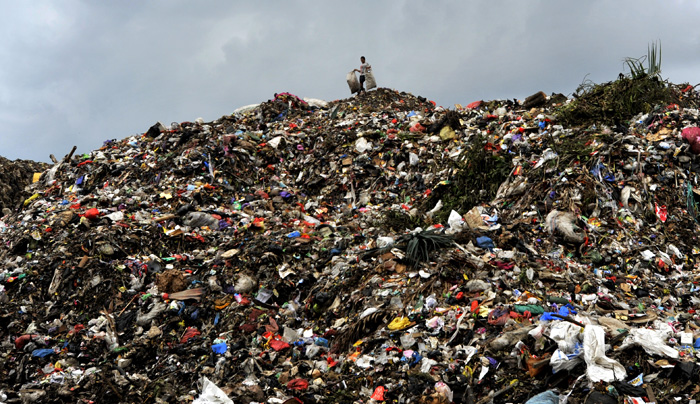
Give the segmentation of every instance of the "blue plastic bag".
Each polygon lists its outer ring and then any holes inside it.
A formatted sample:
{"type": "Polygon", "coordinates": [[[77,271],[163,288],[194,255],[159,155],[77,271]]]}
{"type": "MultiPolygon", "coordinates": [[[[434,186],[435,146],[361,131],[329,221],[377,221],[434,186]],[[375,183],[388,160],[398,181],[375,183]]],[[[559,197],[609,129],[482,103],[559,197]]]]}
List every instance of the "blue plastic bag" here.
{"type": "Polygon", "coordinates": [[[227,344],[228,343],[223,342],[221,343],[215,344],[211,347],[213,352],[217,354],[222,354],[226,353],[227,349],[228,349],[227,344]]]}
{"type": "MultiPolygon", "coordinates": [[[[571,314],[575,314],[577,313],[574,309],[570,304],[568,304],[561,307],[556,314],[558,314],[562,316],[570,316],[571,314]]],[[[560,318],[553,316],[552,317],[553,312],[544,312],[540,318],[540,320],[544,321],[561,320],[560,318]]]]}
{"type": "Polygon", "coordinates": [[[491,250],[495,247],[494,243],[492,239],[486,236],[481,236],[476,239],[477,244],[479,248],[491,250]]]}
{"type": "Polygon", "coordinates": [[[552,391],[546,391],[530,398],[525,404],[559,404],[559,395],[552,391]]]}
{"type": "Polygon", "coordinates": [[[53,349],[36,349],[32,351],[32,356],[38,357],[42,358],[53,354],[55,353],[53,349]]]}

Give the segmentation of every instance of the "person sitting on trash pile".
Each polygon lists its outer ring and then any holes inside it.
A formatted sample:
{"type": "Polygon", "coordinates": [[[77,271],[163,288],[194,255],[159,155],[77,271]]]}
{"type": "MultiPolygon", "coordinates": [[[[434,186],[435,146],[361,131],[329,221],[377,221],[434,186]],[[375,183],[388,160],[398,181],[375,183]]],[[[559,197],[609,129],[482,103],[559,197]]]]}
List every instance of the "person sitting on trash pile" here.
{"type": "Polygon", "coordinates": [[[305,110],[309,108],[307,103],[303,100],[296,96],[288,92],[278,93],[280,94],[275,93],[275,97],[273,101],[279,102],[283,102],[288,105],[290,101],[292,107],[298,109],[303,109],[305,110]]]}
{"type": "Polygon", "coordinates": [[[307,103],[298,97],[290,93],[287,92],[283,93],[275,93],[273,99],[261,104],[259,118],[260,124],[269,121],[278,121],[285,118],[290,109],[300,109],[306,111],[310,109],[307,103]]]}

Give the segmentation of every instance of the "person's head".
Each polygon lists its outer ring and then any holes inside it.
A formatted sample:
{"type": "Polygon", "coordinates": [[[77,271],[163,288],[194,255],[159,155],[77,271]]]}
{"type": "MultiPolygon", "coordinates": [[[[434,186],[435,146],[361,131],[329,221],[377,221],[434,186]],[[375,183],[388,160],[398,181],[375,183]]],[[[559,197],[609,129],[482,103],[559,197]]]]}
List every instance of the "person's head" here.
{"type": "Polygon", "coordinates": [[[366,60],[364,56],[360,56],[362,57],[360,59],[362,63],[365,63],[365,59],[366,60]]]}

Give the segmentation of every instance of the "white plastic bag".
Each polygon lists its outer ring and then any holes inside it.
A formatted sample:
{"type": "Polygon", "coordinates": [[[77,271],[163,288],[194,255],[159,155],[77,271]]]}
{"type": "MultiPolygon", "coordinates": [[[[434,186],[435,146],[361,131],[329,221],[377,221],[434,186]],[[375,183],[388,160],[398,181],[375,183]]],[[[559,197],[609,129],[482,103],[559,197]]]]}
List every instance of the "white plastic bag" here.
{"type": "Polygon", "coordinates": [[[665,340],[666,336],[663,331],[641,328],[639,329],[631,329],[628,336],[624,340],[620,348],[622,350],[634,345],[641,345],[648,354],[652,355],[663,356],[674,359],[679,359],[679,352],[666,344],[665,340]]]}
{"type": "Polygon", "coordinates": [[[461,215],[457,212],[453,210],[450,213],[448,220],[448,225],[451,231],[454,232],[458,232],[462,230],[464,225],[464,220],[461,215]]]}
{"type": "Polygon", "coordinates": [[[378,237],[376,241],[376,244],[378,248],[382,248],[389,247],[393,246],[395,242],[394,238],[390,237],[378,237]]]}
{"type": "Polygon", "coordinates": [[[575,352],[577,345],[580,341],[579,339],[581,327],[571,323],[562,321],[556,321],[551,325],[549,337],[558,344],[558,349],[562,351],[567,355],[575,352]]]}
{"type": "Polygon", "coordinates": [[[328,108],[329,105],[327,101],[318,99],[304,97],[303,99],[310,107],[323,108],[328,108]]]}
{"type": "Polygon", "coordinates": [[[202,377],[201,381],[202,387],[202,392],[198,398],[194,400],[192,404],[233,404],[233,400],[229,399],[227,395],[217,386],[206,377],[202,377]]]}
{"type": "Polygon", "coordinates": [[[358,79],[354,71],[350,71],[347,75],[346,79],[352,94],[359,92],[360,88],[360,84],[358,79]]]}
{"type": "Polygon", "coordinates": [[[547,216],[545,220],[546,224],[546,227],[550,234],[560,234],[565,240],[576,243],[582,243],[584,240],[584,236],[580,229],[576,224],[577,217],[572,212],[564,212],[556,210],[552,210],[547,216]]]}
{"type": "Polygon", "coordinates": [[[364,137],[361,137],[356,139],[355,145],[356,151],[360,153],[363,153],[367,151],[372,149],[373,146],[372,143],[367,141],[364,137]]]}
{"type": "Polygon", "coordinates": [[[559,349],[555,350],[550,359],[550,365],[554,373],[556,373],[562,370],[570,370],[576,367],[583,360],[580,358],[580,354],[576,355],[574,354],[568,355],[559,349]]]}
{"type": "Polygon", "coordinates": [[[365,73],[365,86],[366,90],[368,90],[377,87],[376,82],[372,72],[370,71],[369,71],[365,73]]]}
{"type": "Polygon", "coordinates": [[[609,382],[616,380],[623,380],[626,376],[625,368],[618,362],[605,356],[605,332],[603,327],[595,325],[587,325],[584,329],[584,359],[587,365],[586,374],[591,382],[596,383],[600,381],[609,382]]]}
{"type": "Polygon", "coordinates": [[[435,385],[435,391],[446,398],[448,402],[452,402],[453,400],[453,393],[449,386],[447,385],[443,382],[437,382],[435,385]]]}

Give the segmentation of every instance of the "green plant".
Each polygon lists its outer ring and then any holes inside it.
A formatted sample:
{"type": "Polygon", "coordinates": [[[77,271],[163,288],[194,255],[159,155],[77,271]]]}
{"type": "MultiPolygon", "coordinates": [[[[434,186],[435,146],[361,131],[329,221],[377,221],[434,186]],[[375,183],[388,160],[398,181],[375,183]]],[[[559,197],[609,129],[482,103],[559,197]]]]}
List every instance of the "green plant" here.
{"type": "Polygon", "coordinates": [[[420,263],[428,261],[430,253],[454,245],[452,237],[443,234],[439,234],[432,230],[404,236],[400,239],[398,244],[405,244],[406,260],[414,267],[420,263]]]}
{"type": "Polygon", "coordinates": [[[447,182],[434,188],[430,196],[423,203],[423,210],[429,210],[441,199],[444,207],[434,216],[434,222],[445,223],[451,211],[466,212],[476,205],[489,201],[494,198],[501,183],[507,179],[512,169],[512,155],[507,153],[496,154],[489,150],[489,146],[485,137],[477,137],[464,149],[456,160],[450,160],[446,162],[450,174],[447,178],[447,182]]]}
{"type": "Polygon", "coordinates": [[[417,227],[421,227],[425,225],[422,215],[411,216],[411,215],[405,212],[392,210],[387,212],[383,217],[380,226],[391,229],[397,232],[402,232],[408,229],[413,229],[417,227]]]}
{"type": "Polygon", "coordinates": [[[654,42],[648,45],[648,55],[637,58],[626,57],[624,60],[624,64],[629,68],[631,78],[636,79],[642,78],[647,76],[654,77],[660,77],[661,69],[661,47],[660,42],[654,42]],[[644,66],[644,62],[647,62],[647,67],[644,66]]]}

